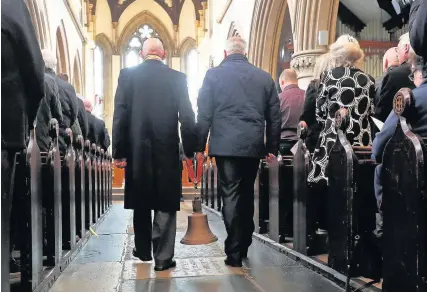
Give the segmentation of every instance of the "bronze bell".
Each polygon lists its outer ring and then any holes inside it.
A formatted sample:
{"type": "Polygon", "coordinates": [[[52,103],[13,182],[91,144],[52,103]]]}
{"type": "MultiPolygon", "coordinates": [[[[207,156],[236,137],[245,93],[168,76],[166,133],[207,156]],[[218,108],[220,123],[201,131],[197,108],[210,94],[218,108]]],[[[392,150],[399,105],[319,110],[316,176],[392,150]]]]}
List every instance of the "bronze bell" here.
{"type": "Polygon", "coordinates": [[[218,239],[211,231],[208,222],[207,216],[201,212],[201,205],[200,198],[195,198],[193,201],[193,213],[188,216],[188,226],[186,234],[181,241],[182,244],[191,245],[196,245],[209,244],[217,241],[218,239]]]}
{"type": "MultiPolygon", "coordinates": [[[[188,216],[188,225],[186,234],[181,241],[182,244],[191,245],[198,245],[209,244],[217,241],[218,239],[211,231],[208,222],[207,215],[203,214],[202,209],[200,197],[196,194],[193,200],[193,213],[188,216]]],[[[198,159],[197,169],[198,173],[198,178],[195,177],[191,160],[186,160],[188,167],[190,177],[194,183],[195,189],[197,191],[197,185],[202,172],[203,163],[203,159],[198,159]]]]}

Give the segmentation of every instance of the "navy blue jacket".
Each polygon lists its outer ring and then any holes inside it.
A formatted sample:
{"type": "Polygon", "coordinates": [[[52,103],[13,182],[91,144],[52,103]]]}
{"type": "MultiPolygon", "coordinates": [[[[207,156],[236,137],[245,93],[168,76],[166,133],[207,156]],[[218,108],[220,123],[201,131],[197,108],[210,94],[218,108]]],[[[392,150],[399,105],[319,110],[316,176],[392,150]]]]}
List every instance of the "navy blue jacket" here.
{"type": "Polygon", "coordinates": [[[204,151],[208,135],[210,130],[209,154],[213,156],[244,157],[261,157],[269,153],[275,154],[278,152],[281,128],[280,104],[275,84],[271,76],[267,73],[249,63],[246,57],[240,54],[234,54],[229,56],[217,67],[208,70],[198,96],[198,117],[197,122],[199,145],[199,151],[204,151]],[[266,134],[266,143],[264,143],[264,134],[266,134]]]}
{"type": "MultiPolygon", "coordinates": [[[[409,118],[408,121],[411,125],[414,133],[422,137],[427,137],[427,80],[417,88],[413,90],[415,101],[415,108],[416,110],[414,116],[409,118]]],[[[382,162],[383,153],[385,146],[394,133],[398,122],[398,118],[393,111],[392,111],[387,118],[381,131],[377,134],[373,143],[372,150],[374,156],[377,162],[382,162]]]]}

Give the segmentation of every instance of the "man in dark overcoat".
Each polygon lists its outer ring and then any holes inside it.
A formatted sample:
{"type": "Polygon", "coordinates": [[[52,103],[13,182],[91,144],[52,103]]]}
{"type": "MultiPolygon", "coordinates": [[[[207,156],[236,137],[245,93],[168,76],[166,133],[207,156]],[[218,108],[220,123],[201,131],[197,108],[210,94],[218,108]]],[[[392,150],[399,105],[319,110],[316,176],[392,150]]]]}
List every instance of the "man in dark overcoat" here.
{"type": "Polygon", "coordinates": [[[142,55],[144,62],[136,67],[123,69],[120,73],[115,99],[115,108],[113,122],[113,149],[112,153],[117,167],[126,167],[125,174],[125,209],[134,209],[135,248],[133,252],[135,256],[144,261],[151,260],[151,242],[153,249],[155,264],[155,270],[166,270],[176,265],[173,259],[176,228],[176,213],[180,208],[180,184],[181,176],[180,167],[178,122],[181,122],[181,136],[184,148],[188,157],[193,157],[197,142],[195,130],[195,116],[189,99],[186,78],[184,74],[171,69],[161,61],[166,57],[161,40],[154,38],[145,41],[143,46],[142,55]],[[154,222],[151,221],[151,210],[154,210],[154,222]]]}
{"type": "MultiPolygon", "coordinates": [[[[27,6],[23,0],[1,0],[1,102],[2,106],[1,113],[1,136],[2,140],[1,149],[2,156],[1,163],[2,198],[1,203],[2,242],[1,287],[2,291],[9,291],[9,270],[10,266],[9,262],[10,242],[9,231],[11,224],[10,218],[12,206],[13,195],[11,191],[13,176],[13,170],[15,154],[23,151],[27,146],[29,134],[34,122],[40,102],[44,96],[44,64],[35,32],[27,6]]],[[[17,213],[19,218],[20,207],[17,206],[17,213]]]]}
{"type": "Polygon", "coordinates": [[[208,70],[199,93],[197,126],[199,142],[198,157],[202,157],[208,135],[210,130],[209,155],[216,158],[220,183],[219,192],[223,200],[223,217],[228,236],[225,242],[226,264],[231,266],[238,267],[242,266],[242,258],[246,258],[252,239],[252,234],[254,230],[253,216],[254,210],[254,184],[260,160],[264,156],[271,160],[278,153],[281,129],[280,104],[275,84],[271,76],[267,73],[249,63],[245,55],[246,42],[239,37],[233,37],[227,41],[227,47],[225,51],[225,60],[217,67],[208,70]],[[266,145],[263,141],[266,136],[266,145]]]}

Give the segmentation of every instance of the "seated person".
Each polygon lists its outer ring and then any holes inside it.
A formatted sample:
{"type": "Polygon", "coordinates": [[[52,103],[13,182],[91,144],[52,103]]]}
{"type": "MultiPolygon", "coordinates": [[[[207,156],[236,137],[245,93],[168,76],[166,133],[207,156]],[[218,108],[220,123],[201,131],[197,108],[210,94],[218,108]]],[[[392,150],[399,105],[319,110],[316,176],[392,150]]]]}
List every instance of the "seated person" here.
{"type": "MultiPolygon", "coordinates": [[[[418,56],[412,56],[412,73],[410,76],[411,80],[416,84],[417,88],[413,90],[415,101],[415,111],[414,116],[409,118],[413,131],[413,132],[422,137],[427,136],[427,100],[424,98],[427,94],[427,82],[425,78],[427,75],[422,57],[418,56]]],[[[387,118],[381,131],[377,134],[372,146],[373,158],[379,163],[381,163],[384,149],[388,141],[393,135],[398,122],[398,118],[393,111],[392,111],[387,118]]],[[[381,211],[382,193],[382,184],[381,179],[382,163],[376,167],[374,181],[375,193],[379,210],[381,211]]]]}
{"type": "Polygon", "coordinates": [[[280,76],[279,81],[282,92],[279,94],[281,115],[282,119],[281,130],[280,153],[283,155],[288,155],[291,149],[298,139],[297,134],[297,127],[299,120],[299,118],[302,113],[304,102],[304,96],[305,92],[298,87],[297,76],[296,72],[291,69],[285,69],[280,76]]]}

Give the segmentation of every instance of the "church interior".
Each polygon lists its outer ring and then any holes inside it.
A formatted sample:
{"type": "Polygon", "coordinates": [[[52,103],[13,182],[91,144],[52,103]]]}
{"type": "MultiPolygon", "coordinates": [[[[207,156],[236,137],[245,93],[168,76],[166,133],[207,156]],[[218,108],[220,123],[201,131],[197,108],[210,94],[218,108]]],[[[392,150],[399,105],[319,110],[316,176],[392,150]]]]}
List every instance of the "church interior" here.
{"type": "MultiPolygon", "coordinates": [[[[227,236],[221,213],[222,203],[218,189],[219,177],[215,159],[208,156],[208,145],[199,185],[190,175],[195,172],[185,167],[182,171],[182,209],[178,212],[175,250],[176,268],[161,272],[153,272],[153,263],[141,261],[132,255],[134,242],[133,213],[123,208],[125,170],[114,166],[110,146],[106,151],[81,144],[76,150],[76,172],[61,173],[74,178],[62,181],[62,187],[75,181],[76,187],[66,196],[62,195],[62,206],[66,200],[75,201],[72,209],[43,220],[52,220],[52,244],[47,244],[48,256],[42,243],[33,244],[43,232],[36,225],[42,222],[41,216],[33,215],[37,192],[28,192],[32,198],[26,203],[30,225],[26,248],[12,250],[11,255],[21,261],[19,270],[4,269],[11,264],[2,262],[2,291],[163,291],[229,292],[236,291],[395,291],[398,282],[400,291],[426,291],[427,255],[427,220],[413,237],[401,241],[396,238],[410,236],[401,229],[386,238],[387,227],[385,223],[384,238],[396,243],[416,242],[417,253],[410,254],[406,246],[388,248],[379,264],[365,255],[373,253],[362,234],[370,233],[363,218],[370,218],[375,227],[375,214],[361,198],[370,196],[373,201],[373,171],[370,148],[343,146],[329,157],[337,162],[328,171],[342,176],[338,183],[330,179],[335,195],[329,198],[330,221],[335,232],[319,229],[311,234],[309,215],[317,204],[308,204],[308,185],[297,178],[307,176],[307,148],[303,149],[304,132],[302,128],[296,152],[291,156],[282,156],[280,163],[270,165],[262,161],[255,182],[255,230],[248,256],[241,269],[224,265],[224,241],[227,236]],[[193,211],[193,198],[200,197],[209,228],[218,240],[200,245],[187,245],[181,241],[189,228],[189,216],[193,211]],[[391,272],[386,269],[386,254],[395,253],[398,260],[411,259],[391,272]],[[90,208],[83,186],[91,181],[93,193],[99,192],[97,202],[91,197],[90,208]],[[61,247],[55,239],[59,237],[64,242],[66,233],[69,247],[61,247]],[[86,157],[98,170],[94,171],[84,164],[86,157]],[[404,256],[398,254],[399,249],[406,251],[404,256]]],[[[114,102],[120,71],[144,62],[140,54],[144,42],[150,38],[160,38],[167,53],[163,62],[169,67],[186,74],[189,98],[196,116],[198,95],[207,71],[220,65],[224,58],[224,48],[227,38],[238,36],[247,41],[247,57],[250,63],[271,75],[280,94],[280,74],[286,69],[293,69],[297,73],[299,87],[305,91],[313,78],[317,58],[326,53],[339,36],[346,34],[356,38],[364,54],[362,70],[376,80],[384,74],[383,57],[388,49],[399,46],[399,38],[409,31],[410,1],[400,0],[25,0],[40,48],[54,52],[57,59],[56,74],[66,74],[76,93],[93,103],[92,114],[103,121],[110,137],[114,137],[113,128],[114,102]]],[[[418,210],[411,206],[417,214],[417,223],[427,219],[427,210],[424,185],[416,175],[413,181],[423,198],[418,210]]],[[[66,168],[62,160],[42,153],[41,160],[51,160],[66,168]]],[[[9,256],[3,239],[8,237],[2,231],[2,259],[9,256]]],[[[425,174],[424,166],[418,165],[410,174],[425,174]]],[[[402,195],[407,192],[399,181],[395,187],[402,195]]],[[[51,211],[56,211],[61,204],[54,200],[51,211]]],[[[409,152],[409,156],[418,156],[417,152],[409,152]]]]}

